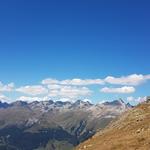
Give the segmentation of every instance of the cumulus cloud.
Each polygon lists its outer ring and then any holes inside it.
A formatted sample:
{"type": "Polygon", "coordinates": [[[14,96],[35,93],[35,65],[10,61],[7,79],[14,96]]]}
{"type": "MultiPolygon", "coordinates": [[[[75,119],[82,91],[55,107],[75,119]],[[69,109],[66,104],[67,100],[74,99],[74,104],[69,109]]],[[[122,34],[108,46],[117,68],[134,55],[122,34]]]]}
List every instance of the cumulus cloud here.
{"type": "Polygon", "coordinates": [[[61,89],[63,87],[61,85],[53,84],[49,84],[51,85],[47,85],[48,89],[53,90],[57,89],[61,89]]]}
{"type": "Polygon", "coordinates": [[[50,100],[50,98],[46,96],[44,97],[30,97],[26,96],[22,96],[16,99],[18,100],[30,102],[35,101],[45,101],[50,100]]]}
{"type": "Polygon", "coordinates": [[[105,82],[111,84],[126,85],[131,85],[135,86],[140,84],[144,82],[145,82],[145,81],[150,79],[150,75],[146,75],[138,74],[140,75],[136,74],[134,74],[127,76],[123,76],[118,78],[111,76],[106,77],[104,80],[105,82]]]}
{"type": "Polygon", "coordinates": [[[147,96],[146,98],[146,96],[142,97],[138,97],[136,98],[132,96],[128,97],[127,96],[127,101],[130,102],[141,103],[145,101],[146,101],[147,96]]]}
{"type": "Polygon", "coordinates": [[[41,95],[49,93],[48,92],[48,90],[44,87],[40,85],[34,85],[32,86],[24,86],[17,89],[16,90],[16,91],[30,95],[36,96],[34,95],[41,95]]]}
{"type": "Polygon", "coordinates": [[[135,88],[130,86],[122,86],[124,87],[117,88],[113,88],[105,87],[100,90],[100,92],[107,93],[115,93],[126,94],[135,92],[135,88]]]}
{"type": "Polygon", "coordinates": [[[92,103],[93,102],[89,99],[84,99],[81,101],[86,102],[92,103]]]}
{"type": "Polygon", "coordinates": [[[59,84],[59,80],[54,79],[50,78],[48,78],[43,80],[42,79],[42,84],[48,85],[48,84],[52,85],[50,84],[59,84]]]}
{"type": "Polygon", "coordinates": [[[13,91],[14,87],[14,83],[10,83],[5,85],[1,82],[0,83],[0,91],[3,92],[8,92],[13,91]]]}
{"type": "MultiPolygon", "coordinates": [[[[21,98],[20,100],[34,101],[35,100],[39,101],[48,99],[52,98],[59,99],[64,99],[64,101],[69,99],[71,100],[79,98],[88,98],[88,96],[92,94],[92,91],[89,89],[91,85],[97,85],[102,86],[103,84],[103,88],[99,90],[101,91],[99,92],[108,93],[115,93],[126,94],[135,92],[135,87],[138,85],[142,84],[147,81],[150,80],[150,74],[145,75],[141,74],[130,74],[132,75],[118,77],[110,76],[108,76],[102,79],[101,78],[93,79],[84,79],[76,78],[72,79],[60,80],[49,78],[42,80],[41,84],[37,85],[33,85],[23,86],[16,88],[14,85],[14,83],[4,84],[0,81],[0,93],[13,91],[14,93],[14,94],[18,94],[23,93],[24,96],[18,97],[21,98]],[[108,86],[113,85],[116,87],[111,88],[108,86]],[[114,85],[119,85],[123,87],[117,87],[114,85]],[[15,93],[16,92],[20,92],[19,93],[15,93]],[[43,96],[42,98],[40,97],[43,96]]],[[[3,99],[8,99],[5,97],[3,97],[3,99]]]]}
{"type": "Polygon", "coordinates": [[[80,85],[84,86],[85,85],[89,85],[100,84],[100,85],[104,84],[104,81],[101,79],[84,79],[86,80],[78,79],[73,79],[71,80],[65,80],[61,81],[61,84],[68,85],[80,85]]]}
{"type": "Polygon", "coordinates": [[[91,95],[92,91],[88,88],[84,86],[87,85],[100,84],[104,84],[104,82],[100,79],[84,79],[86,80],[80,79],[74,79],[68,80],[70,79],[64,80],[58,80],[49,78],[44,80],[43,79],[42,83],[45,87],[46,86],[49,90],[48,96],[51,97],[58,97],[62,99],[69,99],[67,98],[71,99],[69,100],[79,98],[83,96],[87,96],[91,95]]]}
{"type": "Polygon", "coordinates": [[[88,96],[93,92],[86,87],[82,87],[68,86],[61,86],[59,87],[55,85],[54,86],[50,86],[48,89],[42,86],[38,86],[40,85],[36,86],[26,86],[18,88],[17,91],[23,93],[34,96],[36,97],[29,97],[23,96],[19,97],[20,100],[24,100],[29,101],[35,100],[37,101],[44,100],[52,98],[65,98],[70,99],[77,98],[81,96],[88,96]],[[46,96],[44,98],[38,97],[36,96],[38,95],[42,95],[46,96]]]}
{"type": "Polygon", "coordinates": [[[108,101],[106,100],[100,100],[98,104],[102,104],[108,101]]]}
{"type": "Polygon", "coordinates": [[[71,85],[78,86],[95,85],[103,85],[107,83],[108,84],[126,85],[130,85],[135,86],[141,84],[146,81],[149,80],[150,80],[150,75],[148,74],[149,75],[135,74],[130,74],[132,75],[118,77],[110,76],[105,77],[107,78],[101,79],[102,78],[94,79],[81,79],[77,78],[71,79],[62,80],[58,80],[50,78],[44,79],[42,82],[42,84],[47,85],[53,85],[51,84],[60,85],[71,85]]]}
{"type": "Polygon", "coordinates": [[[54,84],[57,85],[55,84],[64,85],[68,85],[83,86],[87,85],[100,84],[100,85],[104,84],[104,81],[101,79],[80,79],[76,78],[76,79],[59,80],[49,78],[44,80],[43,79],[42,84],[50,85],[54,84]]]}
{"type": "Polygon", "coordinates": [[[86,87],[77,87],[67,86],[63,86],[58,90],[51,90],[49,91],[49,95],[47,96],[54,97],[69,98],[71,99],[80,97],[81,96],[87,96],[91,95],[92,91],[90,90],[86,87]]]}
{"type": "Polygon", "coordinates": [[[70,101],[68,102],[73,101],[75,100],[71,100],[68,98],[60,98],[59,101],[66,102],[70,101]]]}
{"type": "Polygon", "coordinates": [[[90,90],[86,87],[77,88],[77,87],[66,86],[62,88],[61,88],[60,92],[60,96],[64,97],[75,98],[79,97],[80,96],[87,96],[91,94],[91,90],[90,90]]]}
{"type": "Polygon", "coordinates": [[[2,94],[0,94],[0,101],[4,102],[8,102],[11,101],[10,98],[9,98],[6,96],[2,94]]]}
{"type": "Polygon", "coordinates": [[[61,92],[60,94],[60,90],[56,89],[54,90],[50,90],[48,94],[49,97],[56,97],[60,96],[61,92]]]}

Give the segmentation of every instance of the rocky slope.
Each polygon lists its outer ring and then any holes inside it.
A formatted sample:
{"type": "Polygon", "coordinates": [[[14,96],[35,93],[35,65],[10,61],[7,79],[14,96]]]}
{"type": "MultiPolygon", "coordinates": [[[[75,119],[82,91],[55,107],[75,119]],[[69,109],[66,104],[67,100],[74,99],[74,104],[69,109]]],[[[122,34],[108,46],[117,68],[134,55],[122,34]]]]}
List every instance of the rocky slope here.
{"type": "Polygon", "coordinates": [[[91,138],[85,142],[84,142],[77,147],[77,150],[125,150],[150,150],[150,102],[146,102],[142,104],[141,104],[120,116],[118,120],[109,125],[107,128],[100,132],[99,132],[91,138]]]}
{"type": "Polygon", "coordinates": [[[39,150],[70,150],[81,142],[85,141],[87,139],[95,134],[98,130],[102,129],[108,125],[110,121],[111,121],[130,108],[130,105],[125,104],[122,100],[118,100],[95,105],[90,103],[79,100],[73,103],[69,102],[55,101],[49,100],[51,101],[32,102],[30,103],[19,101],[10,104],[4,103],[0,103],[0,149],[2,149],[1,147],[9,149],[28,150],[38,149],[39,150]]]}

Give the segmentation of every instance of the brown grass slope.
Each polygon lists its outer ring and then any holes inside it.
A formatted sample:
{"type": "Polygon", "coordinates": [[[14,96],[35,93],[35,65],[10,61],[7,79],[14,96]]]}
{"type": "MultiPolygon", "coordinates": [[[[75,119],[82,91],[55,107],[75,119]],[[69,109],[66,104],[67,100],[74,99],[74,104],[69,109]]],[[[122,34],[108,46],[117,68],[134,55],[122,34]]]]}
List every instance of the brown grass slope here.
{"type": "Polygon", "coordinates": [[[123,114],[118,120],[114,122],[105,129],[103,131],[99,132],[94,136],[92,138],[81,144],[75,149],[78,150],[150,150],[150,102],[145,103],[141,104],[129,111],[123,114]]]}

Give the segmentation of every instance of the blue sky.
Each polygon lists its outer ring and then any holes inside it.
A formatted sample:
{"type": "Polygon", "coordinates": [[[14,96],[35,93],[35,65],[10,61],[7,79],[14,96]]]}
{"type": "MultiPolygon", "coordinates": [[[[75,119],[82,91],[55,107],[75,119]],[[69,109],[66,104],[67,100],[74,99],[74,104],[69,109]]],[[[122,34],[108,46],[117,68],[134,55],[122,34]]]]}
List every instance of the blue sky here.
{"type": "MultiPolygon", "coordinates": [[[[24,95],[27,93],[22,93],[16,92],[16,89],[25,86],[41,85],[41,81],[47,78],[50,78],[59,80],[65,80],[77,78],[82,79],[104,79],[108,76],[119,78],[123,76],[126,77],[133,74],[149,75],[149,71],[150,65],[149,61],[150,51],[150,2],[145,0],[125,0],[121,1],[101,0],[78,0],[74,1],[70,0],[59,0],[55,1],[47,0],[6,0],[0,2],[0,75],[0,80],[4,86],[12,82],[14,83],[14,90],[10,92],[2,90],[0,90],[1,95],[14,99],[21,96],[34,96],[32,95],[24,95]]],[[[83,96],[83,98],[89,98],[96,102],[107,99],[114,99],[120,97],[125,99],[132,96],[136,97],[149,95],[150,84],[149,80],[143,77],[145,82],[138,85],[125,84],[119,85],[107,83],[103,85],[98,84],[86,85],[86,87],[92,91],[91,96],[83,96]],[[114,93],[105,93],[99,91],[104,87],[113,88],[120,88],[124,86],[132,86],[135,88],[135,92],[126,94],[114,93]]]]}

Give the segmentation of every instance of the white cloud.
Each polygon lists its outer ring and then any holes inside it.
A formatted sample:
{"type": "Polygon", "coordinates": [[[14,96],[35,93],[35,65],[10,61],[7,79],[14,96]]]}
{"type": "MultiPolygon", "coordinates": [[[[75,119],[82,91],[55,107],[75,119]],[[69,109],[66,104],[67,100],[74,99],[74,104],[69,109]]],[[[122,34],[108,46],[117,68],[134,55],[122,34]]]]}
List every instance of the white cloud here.
{"type": "Polygon", "coordinates": [[[98,104],[102,104],[108,101],[106,100],[100,100],[98,104]]]}
{"type": "Polygon", "coordinates": [[[146,75],[138,74],[130,74],[132,75],[118,77],[108,76],[106,78],[102,79],[98,78],[100,79],[81,79],[77,78],[71,79],[61,80],[51,79],[53,78],[44,79],[42,82],[42,84],[47,85],[53,85],[51,84],[60,85],[71,85],[78,86],[95,85],[104,85],[106,83],[110,84],[125,85],[130,85],[135,86],[141,84],[146,81],[149,80],[150,80],[150,74],[146,75]]]}
{"type": "Polygon", "coordinates": [[[79,87],[67,86],[63,86],[59,89],[55,90],[51,90],[49,91],[49,95],[47,96],[54,97],[69,98],[71,99],[80,97],[81,96],[88,96],[93,92],[86,87],[79,87]]]}
{"type": "Polygon", "coordinates": [[[104,81],[101,79],[84,79],[86,80],[80,79],[75,78],[77,79],[75,79],[59,80],[49,78],[44,80],[43,79],[42,84],[49,85],[55,84],[56,86],[56,84],[59,85],[57,84],[62,85],[70,85],[83,86],[87,85],[100,84],[100,85],[104,84],[104,81]]]}
{"type": "Polygon", "coordinates": [[[80,85],[82,86],[87,85],[93,85],[96,84],[94,85],[99,84],[101,85],[104,84],[103,80],[99,79],[84,79],[86,80],[78,79],[74,79],[70,80],[65,80],[61,81],[61,84],[68,85],[77,85],[75,86],[80,85]]]}
{"type": "MultiPolygon", "coordinates": [[[[21,96],[19,97],[15,100],[21,101],[19,100],[28,102],[39,101],[46,101],[51,100],[51,98],[47,96],[43,97],[33,97],[25,96],[21,96]]],[[[77,99],[63,98],[58,98],[60,99],[56,99],[52,101],[59,101],[57,100],[64,102],[75,102],[76,100],[77,99]]],[[[84,99],[81,101],[88,102],[92,103],[91,100],[87,99],[84,99]]],[[[6,102],[8,100],[7,98],[6,102]]],[[[1,99],[1,94],[0,97],[1,99]]]]}
{"type": "Polygon", "coordinates": [[[30,102],[37,101],[45,101],[50,100],[50,98],[46,96],[44,97],[30,97],[26,96],[22,96],[16,99],[18,100],[30,102]]]}
{"type": "MultiPolygon", "coordinates": [[[[22,99],[26,99],[30,101],[33,100],[38,100],[38,101],[46,99],[50,99],[51,97],[57,99],[69,99],[71,100],[79,98],[88,98],[89,95],[93,92],[89,89],[90,85],[107,85],[106,87],[102,86],[104,87],[100,90],[100,92],[107,93],[115,93],[126,94],[135,92],[135,86],[139,85],[149,80],[150,80],[150,74],[145,75],[141,74],[130,74],[132,75],[117,77],[111,76],[107,76],[107,77],[103,79],[99,78],[95,79],[84,79],[76,78],[72,79],[60,80],[49,78],[42,81],[41,84],[37,85],[33,85],[23,86],[16,88],[15,89],[14,83],[4,84],[0,81],[0,91],[1,93],[6,92],[14,92],[14,95],[18,94],[23,93],[24,96],[21,96],[22,99]],[[110,88],[109,85],[118,85],[123,86],[118,88],[119,87],[110,88]],[[21,93],[15,93],[16,91],[21,93]],[[40,97],[43,96],[42,98],[40,97]]],[[[6,99],[8,98],[4,97],[2,98],[6,99]]]]}
{"type": "Polygon", "coordinates": [[[51,84],[49,85],[54,84],[59,84],[59,80],[54,79],[50,78],[49,78],[42,80],[42,84],[47,85],[48,85],[51,84]]]}
{"type": "Polygon", "coordinates": [[[89,99],[85,99],[81,100],[84,102],[88,102],[92,103],[93,102],[89,99]]]}
{"type": "MultiPolygon", "coordinates": [[[[57,98],[62,99],[62,98],[73,99],[78,98],[82,96],[88,96],[93,92],[86,87],[82,87],[68,86],[63,86],[57,87],[56,85],[48,88],[50,89],[48,91],[45,87],[41,86],[27,86],[18,88],[17,91],[23,93],[34,96],[41,95],[43,95],[44,94],[47,99],[53,98],[57,98]]],[[[38,101],[46,99],[44,97],[44,99],[40,97],[29,97],[24,96],[20,97],[20,100],[24,100],[29,101],[36,100],[38,101]]]]}
{"type": "Polygon", "coordinates": [[[24,86],[17,89],[16,90],[16,91],[30,95],[34,95],[32,96],[47,94],[48,92],[48,90],[44,87],[40,85],[34,85],[32,86],[24,86]]]}
{"type": "Polygon", "coordinates": [[[127,101],[130,102],[134,101],[134,97],[130,96],[131,97],[127,97],[127,101]]]}
{"type": "Polygon", "coordinates": [[[1,82],[0,83],[0,91],[3,92],[8,92],[13,91],[14,87],[14,83],[10,83],[5,85],[1,82]]]}
{"type": "Polygon", "coordinates": [[[68,98],[60,98],[59,101],[66,102],[70,101],[73,102],[75,100],[71,100],[68,98]]]}
{"type": "Polygon", "coordinates": [[[11,101],[10,98],[9,98],[6,96],[2,94],[0,94],[0,101],[4,102],[8,102],[11,101]]]}
{"type": "Polygon", "coordinates": [[[130,102],[141,103],[145,101],[146,101],[147,96],[146,98],[146,96],[142,97],[138,97],[136,98],[132,96],[128,97],[127,96],[127,101],[130,102]]]}
{"type": "Polygon", "coordinates": [[[60,96],[60,90],[56,90],[58,89],[54,90],[50,90],[48,94],[49,97],[56,97],[60,96]]]}
{"type": "Polygon", "coordinates": [[[63,89],[62,87],[59,94],[60,96],[66,98],[64,97],[73,98],[77,98],[81,96],[88,96],[92,93],[91,92],[87,87],[80,87],[80,88],[68,86],[64,86],[63,89]]]}
{"type": "Polygon", "coordinates": [[[53,90],[57,89],[61,89],[62,86],[60,85],[54,84],[50,84],[52,85],[47,85],[48,89],[53,90]]]}
{"type": "Polygon", "coordinates": [[[146,75],[138,74],[140,75],[136,74],[134,74],[127,76],[123,76],[118,78],[111,76],[106,77],[104,80],[105,82],[111,84],[126,85],[134,85],[135,86],[140,84],[144,82],[145,82],[145,81],[150,79],[150,75],[146,75]]]}
{"type": "Polygon", "coordinates": [[[30,97],[26,96],[22,96],[16,99],[18,100],[30,102],[35,101],[40,101],[42,99],[38,97],[30,97]]]}
{"type": "Polygon", "coordinates": [[[135,92],[135,88],[134,87],[126,86],[122,86],[124,87],[117,88],[113,88],[105,87],[100,90],[100,92],[107,93],[115,93],[126,94],[135,92]]]}

